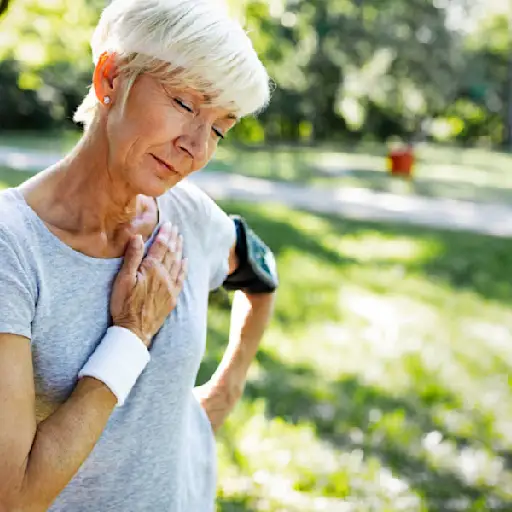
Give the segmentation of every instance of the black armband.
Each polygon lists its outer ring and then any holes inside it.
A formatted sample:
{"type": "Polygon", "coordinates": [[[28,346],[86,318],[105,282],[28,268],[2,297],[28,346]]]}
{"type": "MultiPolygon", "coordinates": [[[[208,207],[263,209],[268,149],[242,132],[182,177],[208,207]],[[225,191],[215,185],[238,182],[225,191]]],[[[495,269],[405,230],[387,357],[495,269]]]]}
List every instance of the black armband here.
{"type": "Polygon", "coordinates": [[[228,290],[242,290],[249,293],[269,293],[275,291],[278,285],[278,278],[275,259],[273,253],[265,243],[255,234],[242,217],[233,215],[230,216],[235,224],[237,239],[235,249],[239,262],[238,268],[231,274],[226,279],[223,284],[224,288],[228,290]]]}

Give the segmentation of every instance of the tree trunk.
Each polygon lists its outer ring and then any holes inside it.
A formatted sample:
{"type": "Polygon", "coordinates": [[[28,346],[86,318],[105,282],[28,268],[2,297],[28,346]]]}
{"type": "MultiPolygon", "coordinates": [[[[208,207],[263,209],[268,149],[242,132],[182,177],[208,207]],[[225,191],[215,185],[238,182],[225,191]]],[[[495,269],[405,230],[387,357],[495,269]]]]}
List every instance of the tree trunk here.
{"type": "Polygon", "coordinates": [[[7,9],[9,2],[9,0],[0,0],[0,15],[2,15],[7,9]]]}
{"type": "Polygon", "coordinates": [[[509,53],[509,62],[508,85],[508,105],[506,123],[506,138],[505,143],[508,150],[512,151],[512,47],[509,53]]]}
{"type": "Polygon", "coordinates": [[[505,123],[506,130],[505,141],[506,148],[512,152],[512,11],[509,16],[509,51],[508,74],[508,105],[505,123]]]}

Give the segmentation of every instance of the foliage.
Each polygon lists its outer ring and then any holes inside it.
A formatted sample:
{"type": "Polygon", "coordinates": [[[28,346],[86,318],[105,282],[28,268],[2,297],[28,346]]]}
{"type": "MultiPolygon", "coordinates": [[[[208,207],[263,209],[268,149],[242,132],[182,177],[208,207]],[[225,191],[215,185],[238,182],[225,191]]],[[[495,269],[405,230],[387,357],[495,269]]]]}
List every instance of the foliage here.
{"type": "MultiPolygon", "coordinates": [[[[273,99],[267,111],[259,117],[244,120],[231,135],[231,140],[257,143],[277,141],[383,140],[391,136],[411,137],[455,138],[472,142],[484,139],[495,145],[504,141],[506,104],[509,89],[508,58],[512,44],[506,14],[498,2],[486,6],[488,12],[482,17],[483,0],[363,0],[256,0],[230,1],[235,14],[243,20],[275,83],[273,99]]],[[[16,0],[0,22],[0,59],[8,62],[0,70],[0,79],[10,98],[31,102],[30,115],[13,101],[4,107],[9,127],[65,125],[90,82],[91,66],[88,40],[105,0],[16,0]]]]}
{"type": "Polygon", "coordinates": [[[103,0],[50,0],[42,2],[37,0],[15,0],[7,13],[0,21],[0,82],[2,86],[3,97],[8,97],[10,101],[2,102],[0,116],[0,129],[23,129],[54,128],[69,125],[72,114],[85,92],[91,76],[91,60],[89,48],[90,35],[104,4],[103,0]]]}

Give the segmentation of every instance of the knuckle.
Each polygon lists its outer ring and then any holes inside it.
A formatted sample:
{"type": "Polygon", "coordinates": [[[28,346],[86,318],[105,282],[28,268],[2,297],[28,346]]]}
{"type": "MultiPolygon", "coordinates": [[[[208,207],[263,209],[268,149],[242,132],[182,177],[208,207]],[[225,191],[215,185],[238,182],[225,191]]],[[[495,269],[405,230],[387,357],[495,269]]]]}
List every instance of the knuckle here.
{"type": "Polygon", "coordinates": [[[167,239],[164,235],[160,234],[158,235],[157,235],[152,245],[147,257],[150,257],[151,254],[159,254],[165,251],[167,247],[167,239]]]}
{"type": "Polygon", "coordinates": [[[165,247],[167,244],[167,236],[164,234],[159,233],[156,237],[154,243],[160,246],[165,247]]]}
{"type": "Polygon", "coordinates": [[[149,256],[147,256],[143,261],[141,265],[145,270],[150,271],[154,269],[157,264],[157,262],[153,257],[149,256]]]}
{"type": "Polygon", "coordinates": [[[168,278],[168,271],[163,263],[159,262],[154,262],[153,266],[152,267],[152,278],[157,282],[166,282],[168,278]]]}

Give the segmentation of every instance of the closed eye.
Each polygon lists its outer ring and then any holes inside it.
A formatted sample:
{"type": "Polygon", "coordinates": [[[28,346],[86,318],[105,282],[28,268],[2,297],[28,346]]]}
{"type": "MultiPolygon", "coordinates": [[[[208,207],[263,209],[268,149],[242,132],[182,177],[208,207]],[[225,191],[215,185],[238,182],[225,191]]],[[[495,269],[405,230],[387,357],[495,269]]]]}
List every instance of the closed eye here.
{"type": "MultiPolygon", "coordinates": [[[[176,97],[172,100],[177,104],[183,109],[190,113],[194,113],[194,111],[192,107],[179,98],[176,97]]],[[[223,132],[217,128],[216,127],[212,127],[212,131],[214,132],[216,136],[222,139],[226,138],[225,137],[223,132]]]]}
{"type": "Polygon", "coordinates": [[[178,98],[173,98],[174,102],[178,104],[180,107],[188,112],[192,113],[194,112],[192,107],[187,104],[180,99],[178,98]]]}
{"type": "Polygon", "coordinates": [[[214,127],[212,127],[213,132],[220,138],[223,139],[225,138],[224,134],[218,129],[214,127]]]}

